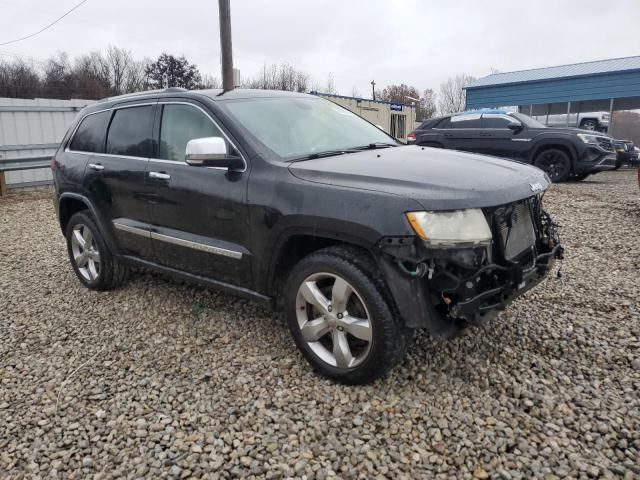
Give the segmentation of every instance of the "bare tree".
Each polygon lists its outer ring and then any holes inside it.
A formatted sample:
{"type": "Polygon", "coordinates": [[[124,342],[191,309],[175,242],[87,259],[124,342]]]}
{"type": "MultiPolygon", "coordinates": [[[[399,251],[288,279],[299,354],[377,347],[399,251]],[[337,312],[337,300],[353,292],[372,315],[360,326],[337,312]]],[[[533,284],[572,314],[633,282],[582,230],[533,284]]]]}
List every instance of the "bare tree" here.
{"type": "Polygon", "coordinates": [[[0,61],[0,97],[19,98],[34,98],[40,93],[41,87],[41,81],[37,71],[33,64],[27,62],[21,59],[10,62],[0,61]]]}
{"type": "Polygon", "coordinates": [[[242,82],[243,88],[248,88],[304,92],[308,90],[309,75],[297,69],[286,62],[281,64],[273,64],[269,66],[264,64],[262,72],[253,77],[249,77],[242,82]]]}
{"type": "Polygon", "coordinates": [[[222,84],[221,80],[217,77],[212,76],[212,75],[207,74],[202,76],[201,88],[206,89],[218,89],[222,88],[222,84]]]}
{"type": "Polygon", "coordinates": [[[353,86],[352,91],[352,97],[359,98],[360,98],[360,94],[358,88],[355,86],[353,86]]]}
{"type": "Polygon", "coordinates": [[[469,75],[463,73],[450,78],[443,82],[440,87],[439,103],[439,110],[441,114],[445,114],[459,112],[464,110],[466,102],[465,92],[464,87],[474,80],[476,79],[469,75]]]}
{"type": "Polygon", "coordinates": [[[431,89],[425,89],[421,98],[420,105],[420,116],[415,117],[421,120],[432,118],[437,113],[436,93],[431,89]]]}

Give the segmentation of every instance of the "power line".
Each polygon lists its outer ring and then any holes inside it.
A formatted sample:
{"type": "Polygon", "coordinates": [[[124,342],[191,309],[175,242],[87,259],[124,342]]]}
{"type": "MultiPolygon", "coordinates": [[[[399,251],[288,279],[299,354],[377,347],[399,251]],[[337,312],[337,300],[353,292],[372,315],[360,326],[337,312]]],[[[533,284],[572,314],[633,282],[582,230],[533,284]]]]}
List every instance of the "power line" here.
{"type": "Polygon", "coordinates": [[[14,43],[28,39],[33,37],[43,32],[51,27],[57,23],[89,0],[82,0],[82,1],[66,12],[55,20],[38,31],[26,36],[6,42],[0,43],[0,46],[2,46],[14,43]]]}

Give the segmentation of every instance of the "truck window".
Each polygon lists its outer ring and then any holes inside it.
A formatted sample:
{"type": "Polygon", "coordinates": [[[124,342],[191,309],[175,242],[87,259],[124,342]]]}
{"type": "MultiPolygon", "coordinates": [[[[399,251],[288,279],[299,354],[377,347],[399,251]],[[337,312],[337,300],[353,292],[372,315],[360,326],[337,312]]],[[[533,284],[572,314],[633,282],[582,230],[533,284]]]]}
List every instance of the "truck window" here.
{"type": "Polygon", "coordinates": [[[122,155],[148,158],[150,154],[151,136],[152,106],[142,106],[138,107],[129,107],[116,110],[108,132],[107,141],[106,153],[114,155],[122,155]]]}
{"type": "Polygon", "coordinates": [[[108,123],[112,112],[110,111],[101,112],[87,115],[81,122],[74,135],[69,145],[69,149],[73,151],[92,153],[104,153],[105,136],[108,123]]]}

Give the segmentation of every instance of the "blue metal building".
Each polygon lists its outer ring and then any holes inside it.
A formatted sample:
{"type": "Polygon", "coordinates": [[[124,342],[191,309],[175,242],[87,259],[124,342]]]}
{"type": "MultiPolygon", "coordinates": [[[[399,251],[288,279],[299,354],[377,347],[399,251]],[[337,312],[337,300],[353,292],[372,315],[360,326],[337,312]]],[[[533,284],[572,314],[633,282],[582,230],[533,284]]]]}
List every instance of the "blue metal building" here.
{"type": "Polygon", "coordinates": [[[568,113],[607,110],[612,114],[614,110],[640,109],[640,56],[636,56],[520,71],[494,74],[478,79],[466,87],[466,109],[509,107],[517,106],[525,113],[568,113]]]}

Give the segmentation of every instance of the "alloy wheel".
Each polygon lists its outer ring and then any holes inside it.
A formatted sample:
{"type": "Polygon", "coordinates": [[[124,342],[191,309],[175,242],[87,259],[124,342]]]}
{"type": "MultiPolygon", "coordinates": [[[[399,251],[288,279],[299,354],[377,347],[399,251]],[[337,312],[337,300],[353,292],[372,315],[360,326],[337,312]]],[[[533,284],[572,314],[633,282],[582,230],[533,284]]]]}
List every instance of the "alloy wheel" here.
{"type": "Polygon", "coordinates": [[[567,167],[566,163],[566,159],[560,152],[553,150],[545,152],[540,156],[536,162],[537,166],[546,172],[550,179],[554,181],[563,176],[567,167]]]}
{"type": "Polygon", "coordinates": [[[360,295],[346,280],[336,275],[328,273],[316,273],[306,278],[299,287],[296,299],[296,315],[301,334],[311,351],[324,362],[339,369],[347,369],[355,367],[363,362],[370,352],[373,336],[371,318],[360,295]]]}
{"type": "Polygon", "coordinates": [[[71,243],[73,258],[78,270],[84,279],[88,281],[93,282],[97,279],[100,273],[100,253],[98,249],[97,244],[90,229],[85,224],[78,224],[74,226],[71,237],[71,243]]]}

